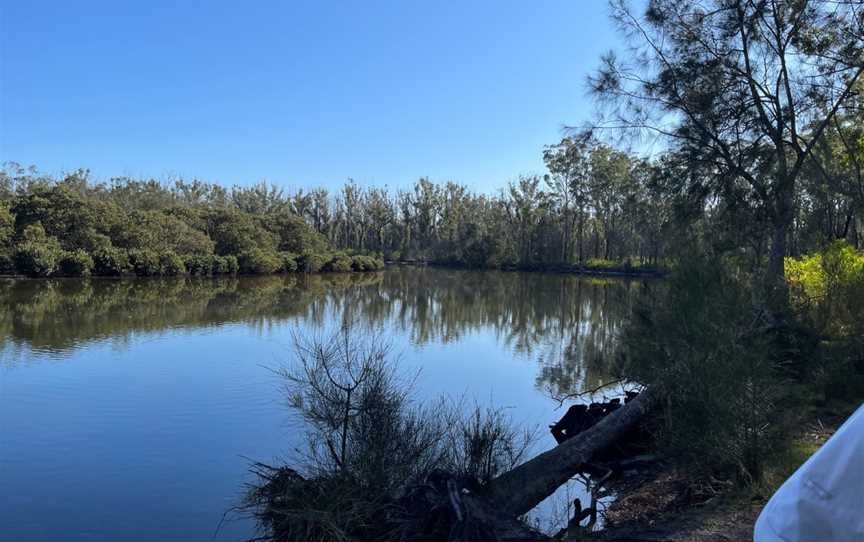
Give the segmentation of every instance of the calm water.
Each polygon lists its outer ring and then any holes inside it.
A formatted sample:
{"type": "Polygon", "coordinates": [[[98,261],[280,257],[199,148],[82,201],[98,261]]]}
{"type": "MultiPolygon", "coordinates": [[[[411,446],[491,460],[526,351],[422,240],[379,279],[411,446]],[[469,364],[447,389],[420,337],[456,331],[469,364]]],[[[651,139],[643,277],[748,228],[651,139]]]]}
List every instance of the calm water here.
{"type": "MultiPolygon", "coordinates": [[[[415,388],[418,401],[446,394],[472,398],[504,408],[520,423],[543,426],[561,415],[550,395],[592,387],[603,380],[607,350],[628,311],[637,283],[601,281],[558,275],[402,268],[375,274],[231,279],[0,281],[0,539],[5,541],[66,540],[242,540],[254,531],[251,522],[233,519],[217,530],[222,514],[238,502],[248,478],[248,460],[277,461],[303,445],[303,433],[284,406],[278,381],[267,368],[290,362],[291,332],[330,329],[344,321],[382,327],[391,338],[406,371],[421,371],[415,388]]],[[[555,441],[544,430],[537,447],[550,448],[555,441]]]]}

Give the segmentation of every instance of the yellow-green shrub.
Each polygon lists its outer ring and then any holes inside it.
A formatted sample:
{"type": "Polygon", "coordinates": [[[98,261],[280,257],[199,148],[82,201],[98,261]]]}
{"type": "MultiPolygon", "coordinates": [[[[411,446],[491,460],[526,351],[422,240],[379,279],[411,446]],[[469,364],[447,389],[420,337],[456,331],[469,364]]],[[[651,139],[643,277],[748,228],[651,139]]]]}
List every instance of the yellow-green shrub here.
{"type": "Polygon", "coordinates": [[[793,303],[802,311],[807,313],[821,331],[833,336],[848,336],[859,328],[864,309],[864,255],[844,242],[835,242],[820,252],[799,258],[787,258],[785,262],[786,275],[793,303]]]}
{"type": "Polygon", "coordinates": [[[864,255],[844,242],[835,242],[821,252],[797,258],[786,258],[785,265],[785,273],[794,299],[801,302],[816,300],[824,297],[833,289],[854,285],[864,279],[864,255]]]}

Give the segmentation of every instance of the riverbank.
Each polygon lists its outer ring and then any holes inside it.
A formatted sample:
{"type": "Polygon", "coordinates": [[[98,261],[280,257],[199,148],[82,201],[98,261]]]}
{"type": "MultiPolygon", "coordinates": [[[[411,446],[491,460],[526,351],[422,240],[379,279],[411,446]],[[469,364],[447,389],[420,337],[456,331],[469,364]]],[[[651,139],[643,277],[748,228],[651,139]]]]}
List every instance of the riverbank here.
{"type": "Polygon", "coordinates": [[[441,262],[421,260],[385,260],[385,266],[430,266],[443,268],[477,270],[497,270],[515,272],[529,272],[552,273],[594,276],[632,278],[662,278],[668,275],[669,269],[658,266],[615,264],[592,265],[578,264],[535,264],[522,266],[518,265],[505,265],[494,268],[479,268],[446,262],[441,262]]]}
{"type": "Polygon", "coordinates": [[[199,258],[185,260],[182,266],[168,269],[158,266],[150,268],[130,265],[124,270],[108,273],[90,272],[90,268],[83,274],[66,273],[59,271],[46,276],[21,273],[0,273],[0,278],[9,279],[79,278],[94,277],[117,278],[187,276],[208,277],[231,276],[252,276],[350,273],[379,271],[387,267],[433,267],[446,269],[543,273],[565,274],[595,277],[646,278],[664,278],[669,274],[669,270],[661,267],[617,265],[592,266],[576,264],[559,264],[520,266],[508,265],[495,268],[478,268],[451,263],[419,260],[387,260],[365,255],[346,255],[338,253],[334,256],[322,257],[315,264],[307,265],[301,262],[298,255],[284,255],[280,267],[274,270],[258,272],[240,267],[235,263],[224,270],[217,271],[215,265],[204,263],[199,258]]]}
{"type": "Polygon", "coordinates": [[[638,472],[631,472],[610,483],[609,488],[619,497],[604,511],[605,528],[590,538],[599,542],[631,541],[636,542],[696,542],[747,541],[752,540],[755,522],[768,500],[784,481],[829,439],[855,409],[858,405],[844,404],[816,411],[784,450],[777,451],[769,462],[763,482],[745,488],[737,487],[731,482],[711,478],[707,481],[693,479],[685,470],[671,462],[659,463],[638,472]]]}
{"type": "Polygon", "coordinates": [[[122,256],[118,265],[105,266],[95,265],[96,260],[85,253],[79,254],[85,264],[71,268],[63,264],[63,259],[38,273],[10,266],[0,276],[8,278],[82,278],[94,276],[101,277],[160,277],[193,276],[206,277],[248,275],[274,275],[365,272],[382,270],[386,265],[380,257],[361,254],[350,254],[343,252],[297,254],[286,252],[270,255],[258,252],[238,257],[233,255],[187,255],[180,257],[173,254],[144,254],[140,251],[116,252],[122,256]]]}

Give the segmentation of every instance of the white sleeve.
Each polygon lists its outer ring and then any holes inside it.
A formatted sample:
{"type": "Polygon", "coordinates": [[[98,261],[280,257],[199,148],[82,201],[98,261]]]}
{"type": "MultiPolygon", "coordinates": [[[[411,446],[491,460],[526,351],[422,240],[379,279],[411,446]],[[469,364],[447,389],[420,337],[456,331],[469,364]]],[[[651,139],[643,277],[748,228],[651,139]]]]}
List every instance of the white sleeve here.
{"type": "Polygon", "coordinates": [[[768,502],[757,520],[754,531],[754,542],[864,542],[864,405],[862,405],[813,456],[806,461],[780,488],[768,502]]]}

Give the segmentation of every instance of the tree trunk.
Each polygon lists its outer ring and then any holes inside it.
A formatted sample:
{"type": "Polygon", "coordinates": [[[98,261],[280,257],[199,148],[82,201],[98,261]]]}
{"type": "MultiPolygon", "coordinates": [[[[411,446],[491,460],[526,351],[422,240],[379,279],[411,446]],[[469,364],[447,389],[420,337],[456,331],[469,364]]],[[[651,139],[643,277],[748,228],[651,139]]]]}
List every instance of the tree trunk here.
{"type": "Polygon", "coordinates": [[[788,307],[788,290],[785,275],[785,262],[787,239],[787,231],[785,225],[774,225],[768,264],[764,280],[766,306],[776,318],[783,315],[788,307]]]}
{"type": "Polygon", "coordinates": [[[578,259],[580,264],[584,264],[584,238],[583,240],[584,232],[584,217],[580,208],[580,212],[578,226],[578,237],[577,241],[578,245],[578,259]]]}
{"type": "Polygon", "coordinates": [[[514,517],[522,515],[531,510],[582,469],[597,454],[615,443],[640,421],[651,408],[653,402],[650,388],[641,393],[638,397],[615,412],[605,417],[595,425],[552,449],[541,454],[492,480],[489,485],[489,499],[495,509],[514,517]]]}
{"type": "Polygon", "coordinates": [[[783,188],[777,196],[777,204],[774,218],[769,258],[764,280],[766,305],[775,319],[783,319],[788,311],[788,287],[785,275],[785,258],[787,254],[788,237],[793,221],[793,212],[794,184],[788,181],[780,184],[783,188]]]}

